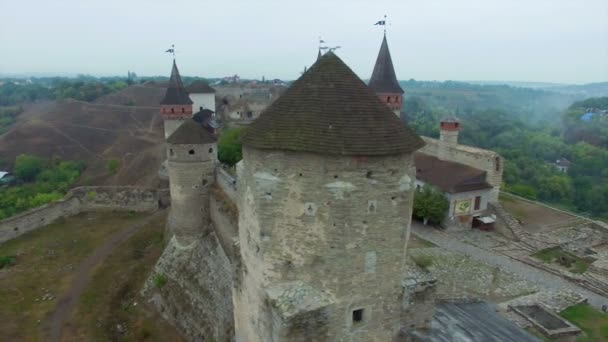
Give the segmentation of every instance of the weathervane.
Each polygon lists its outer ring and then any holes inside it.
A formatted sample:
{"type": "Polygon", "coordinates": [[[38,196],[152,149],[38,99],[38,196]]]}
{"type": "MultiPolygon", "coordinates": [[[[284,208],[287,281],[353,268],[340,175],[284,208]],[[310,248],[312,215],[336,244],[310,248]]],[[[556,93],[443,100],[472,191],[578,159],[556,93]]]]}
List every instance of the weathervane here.
{"type": "Polygon", "coordinates": [[[383,26],[384,30],[384,34],[386,35],[386,21],[387,15],[384,15],[384,19],[379,21],[374,24],[374,25],[378,25],[383,26]]]}
{"type": "Polygon", "coordinates": [[[164,52],[171,53],[173,56],[174,61],[175,59],[175,51],[174,44],[172,44],[170,49],[168,49],[164,52]]]}
{"type": "Polygon", "coordinates": [[[319,35],[319,50],[335,51],[337,49],[341,48],[341,46],[336,46],[332,47],[322,44],[326,44],[326,43],[319,35]]]}

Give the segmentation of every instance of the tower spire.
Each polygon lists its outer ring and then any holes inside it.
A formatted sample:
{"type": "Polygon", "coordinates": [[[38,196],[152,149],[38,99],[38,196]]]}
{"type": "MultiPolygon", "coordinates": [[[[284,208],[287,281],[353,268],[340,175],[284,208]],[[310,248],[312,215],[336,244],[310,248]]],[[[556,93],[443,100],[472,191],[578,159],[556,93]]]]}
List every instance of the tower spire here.
{"type": "MultiPolygon", "coordinates": [[[[385,30],[381,45],[373,71],[369,82],[369,86],[380,98],[384,102],[399,116],[404,92],[400,86],[396,76],[389,48],[385,30]]],[[[381,25],[385,25],[385,21],[380,21],[381,25]]]]}

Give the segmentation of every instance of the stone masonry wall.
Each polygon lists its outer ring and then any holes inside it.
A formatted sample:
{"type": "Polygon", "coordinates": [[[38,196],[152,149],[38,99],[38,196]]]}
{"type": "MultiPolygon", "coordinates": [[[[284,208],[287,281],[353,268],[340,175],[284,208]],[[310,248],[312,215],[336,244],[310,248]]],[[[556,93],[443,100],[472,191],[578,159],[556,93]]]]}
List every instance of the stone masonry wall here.
{"type": "Polygon", "coordinates": [[[27,211],[1,221],[0,222],[0,243],[13,239],[23,234],[47,225],[60,218],[74,215],[83,211],[94,210],[152,211],[158,208],[160,203],[167,200],[165,195],[166,191],[153,189],[144,189],[132,187],[81,187],[72,189],[63,199],[27,211]]]}
{"type": "MultiPolygon", "coordinates": [[[[287,324],[295,317],[307,317],[306,313],[317,308],[323,312],[323,336],[315,335],[315,341],[391,341],[399,331],[404,289],[402,279],[405,272],[405,249],[409,236],[414,183],[414,165],[410,155],[378,157],[328,156],[299,153],[261,151],[245,148],[243,161],[237,166],[239,201],[239,243],[243,271],[237,271],[234,293],[236,341],[276,341],[278,337],[290,333],[284,329],[296,329],[303,324],[287,324]],[[269,301],[269,293],[274,293],[274,288],[295,282],[299,285],[286,286],[286,290],[275,295],[276,300],[269,301]],[[353,311],[363,310],[362,320],[353,320],[353,311]],[[270,324],[269,317],[281,317],[282,324],[270,324]]],[[[311,315],[311,319],[319,319],[319,315],[311,315]]]]}

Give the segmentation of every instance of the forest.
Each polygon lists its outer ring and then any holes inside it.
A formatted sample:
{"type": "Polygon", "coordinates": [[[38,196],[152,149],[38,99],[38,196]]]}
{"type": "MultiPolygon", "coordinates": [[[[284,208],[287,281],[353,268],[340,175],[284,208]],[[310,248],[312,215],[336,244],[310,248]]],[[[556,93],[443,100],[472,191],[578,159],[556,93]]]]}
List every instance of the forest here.
{"type": "MultiPolygon", "coordinates": [[[[461,143],[496,151],[506,159],[503,190],[529,198],[543,201],[571,210],[596,217],[608,217],[608,152],[606,148],[608,140],[608,116],[600,113],[608,108],[608,97],[588,99],[572,103],[566,108],[560,109],[552,94],[544,91],[528,90],[528,96],[514,98],[510,103],[499,101],[486,104],[481,91],[474,96],[462,96],[472,89],[459,89],[461,96],[452,95],[454,91],[437,95],[418,96],[420,89],[405,97],[403,111],[406,115],[404,119],[420,134],[437,138],[439,134],[438,123],[441,118],[454,115],[460,119],[463,127],[459,137],[461,143]],[[553,163],[560,158],[568,159],[572,163],[567,173],[559,172],[553,163]],[[598,110],[598,114],[588,121],[583,120],[583,116],[589,109],[598,110]]],[[[495,97],[500,87],[490,87],[495,97]]]]}

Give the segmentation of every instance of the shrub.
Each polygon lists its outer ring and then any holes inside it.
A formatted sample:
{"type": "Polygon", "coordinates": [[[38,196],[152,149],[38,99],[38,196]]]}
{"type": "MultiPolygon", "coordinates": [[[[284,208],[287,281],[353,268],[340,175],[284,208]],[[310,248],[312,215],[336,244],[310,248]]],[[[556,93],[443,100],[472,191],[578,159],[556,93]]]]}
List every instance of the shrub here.
{"type": "Polygon", "coordinates": [[[449,203],[444,194],[426,184],[421,191],[417,191],[414,196],[413,215],[418,218],[423,219],[425,225],[429,221],[439,223],[445,218],[449,207],[449,203]]]}
{"type": "Polygon", "coordinates": [[[218,146],[218,157],[219,161],[232,167],[242,159],[242,149],[241,138],[244,128],[235,128],[224,131],[221,135],[219,139],[218,146]]]}
{"type": "Polygon", "coordinates": [[[116,159],[111,159],[106,162],[106,168],[109,172],[113,174],[117,172],[120,166],[120,162],[116,159]]]}
{"type": "Polygon", "coordinates": [[[167,282],[167,278],[165,275],[161,274],[156,274],[154,277],[154,283],[157,288],[161,289],[167,282]]]}
{"type": "Polygon", "coordinates": [[[416,256],[411,256],[412,259],[416,265],[423,269],[427,269],[429,267],[433,264],[433,260],[432,256],[426,255],[418,255],[416,256]]]}
{"type": "Polygon", "coordinates": [[[16,257],[14,256],[4,256],[0,257],[0,269],[4,268],[6,266],[11,266],[15,264],[16,264],[16,257]]]}

